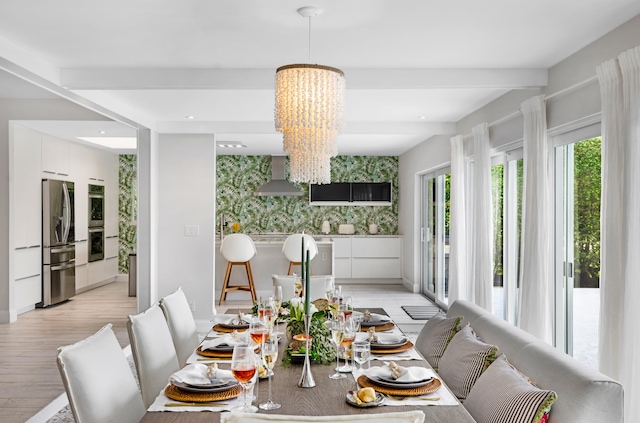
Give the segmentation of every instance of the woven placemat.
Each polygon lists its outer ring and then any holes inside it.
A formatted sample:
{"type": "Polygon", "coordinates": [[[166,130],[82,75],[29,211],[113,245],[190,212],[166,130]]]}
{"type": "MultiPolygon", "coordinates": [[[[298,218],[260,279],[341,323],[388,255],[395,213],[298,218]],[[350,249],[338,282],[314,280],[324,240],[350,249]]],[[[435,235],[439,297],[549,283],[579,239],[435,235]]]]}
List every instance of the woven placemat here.
{"type": "MultiPolygon", "coordinates": [[[[377,326],[370,326],[374,327],[376,332],[385,331],[393,329],[396,325],[391,321],[383,325],[377,326]]],[[[361,327],[361,332],[369,332],[367,331],[371,328],[370,327],[361,327]]]]}
{"type": "Polygon", "coordinates": [[[197,354],[205,357],[220,358],[232,358],[233,351],[220,351],[206,350],[202,350],[202,346],[199,346],[196,350],[197,354]]]}
{"type": "Polygon", "coordinates": [[[405,345],[395,348],[379,349],[371,348],[371,353],[380,354],[392,354],[406,351],[414,347],[414,343],[413,345],[409,340],[405,345]]]}
{"type": "Polygon", "coordinates": [[[371,387],[376,391],[385,394],[403,396],[419,396],[435,392],[441,387],[441,383],[439,379],[435,378],[429,383],[421,387],[415,388],[390,388],[377,385],[377,384],[364,375],[361,375],[356,382],[363,387],[371,387]]]}
{"type": "Polygon", "coordinates": [[[249,328],[236,328],[236,329],[228,327],[219,324],[215,324],[212,329],[217,332],[227,333],[231,333],[235,330],[238,332],[243,332],[247,330],[249,328]]]}
{"type": "MultiPolygon", "coordinates": [[[[197,354],[205,357],[220,358],[232,358],[233,351],[220,351],[206,350],[202,350],[202,346],[199,346],[196,350],[197,354]]],[[[261,346],[257,346],[255,349],[256,354],[259,350],[261,346]]]]}
{"type": "Polygon", "coordinates": [[[218,392],[204,393],[193,393],[184,391],[170,383],[165,389],[165,395],[172,400],[183,402],[206,402],[226,400],[236,398],[240,393],[242,389],[240,385],[236,385],[228,390],[218,392]]]}

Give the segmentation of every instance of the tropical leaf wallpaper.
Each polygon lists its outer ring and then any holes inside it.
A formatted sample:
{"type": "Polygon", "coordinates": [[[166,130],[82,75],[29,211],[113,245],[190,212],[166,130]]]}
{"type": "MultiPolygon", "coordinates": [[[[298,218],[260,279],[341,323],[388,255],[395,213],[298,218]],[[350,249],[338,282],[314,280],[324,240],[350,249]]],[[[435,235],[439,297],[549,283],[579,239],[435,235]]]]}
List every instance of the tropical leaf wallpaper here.
{"type": "Polygon", "coordinates": [[[226,233],[233,232],[231,225],[236,221],[240,226],[239,233],[264,233],[275,232],[294,233],[304,231],[308,233],[319,233],[323,220],[329,220],[331,227],[331,233],[337,233],[339,224],[354,224],[356,234],[366,234],[370,223],[379,224],[378,232],[382,234],[397,234],[398,226],[398,158],[394,156],[338,156],[331,160],[331,182],[392,182],[392,206],[309,206],[309,184],[295,184],[306,194],[295,197],[259,197],[252,195],[255,190],[271,179],[271,156],[253,156],[219,155],[217,159],[217,193],[216,222],[220,221],[220,215],[224,214],[227,224],[226,233]]]}
{"type": "Polygon", "coordinates": [[[136,183],[137,155],[120,155],[119,158],[119,274],[128,274],[129,266],[129,254],[136,252],[136,217],[134,213],[137,209],[137,188],[136,183]]]}

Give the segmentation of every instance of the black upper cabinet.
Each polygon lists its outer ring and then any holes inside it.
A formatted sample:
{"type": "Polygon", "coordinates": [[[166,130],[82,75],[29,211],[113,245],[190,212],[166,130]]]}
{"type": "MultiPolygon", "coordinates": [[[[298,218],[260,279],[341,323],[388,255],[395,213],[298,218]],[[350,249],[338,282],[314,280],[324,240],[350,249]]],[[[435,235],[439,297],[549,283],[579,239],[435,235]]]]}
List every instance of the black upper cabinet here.
{"type": "Polygon", "coordinates": [[[320,185],[311,184],[310,191],[310,204],[315,205],[368,205],[391,206],[391,182],[378,182],[374,183],[366,182],[359,182],[349,183],[340,182],[320,185]]]}

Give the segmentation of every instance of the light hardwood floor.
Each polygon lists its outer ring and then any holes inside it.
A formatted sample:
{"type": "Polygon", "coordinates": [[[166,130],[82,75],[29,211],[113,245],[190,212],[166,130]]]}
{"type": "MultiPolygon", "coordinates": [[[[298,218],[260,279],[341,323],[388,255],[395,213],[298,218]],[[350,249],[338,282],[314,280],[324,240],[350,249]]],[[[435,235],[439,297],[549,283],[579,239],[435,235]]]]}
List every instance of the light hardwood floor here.
{"type": "Polygon", "coordinates": [[[44,309],[38,309],[19,315],[16,322],[9,324],[0,324],[0,421],[4,423],[23,423],[65,391],[56,364],[56,351],[59,346],[72,344],[93,334],[107,323],[112,323],[114,332],[123,348],[129,344],[126,326],[127,315],[136,313],[136,297],[128,297],[128,284],[124,282],[115,282],[75,296],[69,302],[44,309]]]}
{"type": "MultiPolygon", "coordinates": [[[[122,348],[129,344],[126,328],[127,315],[136,313],[136,299],[128,296],[127,282],[115,282],[76,296],[70,302],[44,309],[38,309],[20,315],[15,323],[0,325],[0,423],[23,423],[63,393],[64,389],[56,364],[56,351],[59,346],[72,344],[91,335],[107,323],[111,323],[122,348]]],[[[414,321],[401,309],[401,305],[425,305],[431,303],[421,295],[411,293],[400,285],[343,285],[344,294],[352,297],[354,307],[383,308],[405,332],[419,332],[425,321],[414,321]]],[[[220,314],[229,308],[231,312],[238,308],[251,308],[250,301],[227,301],[217,308],[220,314]]]]}

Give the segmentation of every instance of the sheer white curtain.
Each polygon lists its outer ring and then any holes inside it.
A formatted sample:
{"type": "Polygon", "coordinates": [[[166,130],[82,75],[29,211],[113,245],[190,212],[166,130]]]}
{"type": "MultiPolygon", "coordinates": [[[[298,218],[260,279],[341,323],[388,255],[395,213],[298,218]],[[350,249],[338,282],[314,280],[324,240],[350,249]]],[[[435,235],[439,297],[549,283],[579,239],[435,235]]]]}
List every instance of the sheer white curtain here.
{"type": "Polygon", "coordinates": [[[450,304],[457,299],[471,300],[471,295],[469,291],[469,283],[467,275],[467,242],[465,194],[465,173],[464,144],[462,136],[458,135],[451,138],[451,170],[450,193],[450,226],[449,235],[450,249],[449,258],[448,299],[450,304]]]}
{"type": "Polygon", "coordinates": [[[602,372],[618,380],[623,384],[625,392],[625,420],[629,422],[640,421],[640,403],[634,399],[640,394],[640,311],[638,304],[640,297],[640,90],[640,46],[619,55],[619,59],[606,62],[597,68],[601,90],[602,110],[602,161],[601,272],[600,286],[601,294],[599,337],[599,365],[602,372]]]}
{"type": "Polygon", "coordinates": [[[518,326],[548,343],[552,345],[553,337],[553,237],[553,196],[551,191],[549,157],[549,149],[546,134],[546,109],[543,96],[536,96],[521,103],[521,109],[524,119],[523,146],[524,160],[524,185],[522,215],[521,255],[518,326]]]}
{"type": "Polygon", "coordinates": [[[493,312],[493,210],[491,188],[491,168],[489,132],[487,123],[482,123],[472,128],[474,143],[474,181],[473,185],[474,197],[472,217],[472,261],[470,273],[473,285],[474,302],[487,310],[493,312]]]}

